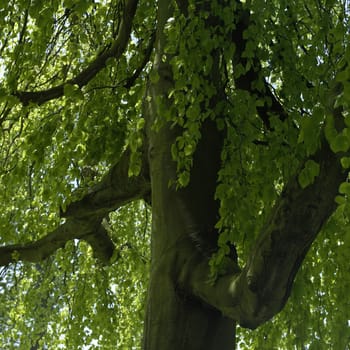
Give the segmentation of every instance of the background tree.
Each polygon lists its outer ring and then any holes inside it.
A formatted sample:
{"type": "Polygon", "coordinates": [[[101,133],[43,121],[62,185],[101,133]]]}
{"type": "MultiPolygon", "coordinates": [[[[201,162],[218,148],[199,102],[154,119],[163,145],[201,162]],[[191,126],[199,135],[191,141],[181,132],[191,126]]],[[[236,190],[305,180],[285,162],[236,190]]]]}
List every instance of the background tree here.
{"type": "Polygon", "coordinates": [[[25,0],[0,3],[0,77],[1,171],[0,262],[2,269],[0,319],[2,349],[68,348],[137,349],[143,332],[143,349],[235,349],[235,324],[237,348],[278,349],[348,349],[350,340],[348,292],[350,283],[347,263],[350,247],[348,228],[350,187],[348,180],[350,138],[349,133],[349,12],[347,1],[185,1],[117,1],[25,0]]]}

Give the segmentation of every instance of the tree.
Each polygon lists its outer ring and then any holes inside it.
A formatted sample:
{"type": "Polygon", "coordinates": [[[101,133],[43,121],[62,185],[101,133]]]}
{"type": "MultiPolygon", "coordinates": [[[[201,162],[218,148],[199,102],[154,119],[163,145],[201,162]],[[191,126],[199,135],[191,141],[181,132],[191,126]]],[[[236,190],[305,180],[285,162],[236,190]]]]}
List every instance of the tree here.
{"type": "Polygon", "coordinates": [[[235,333],[240,348],[348,349],[350,343],[347,259],[350,249],[348,228],[350,187],[348,182],[349,154],[349,11],[347,1],[270,1],[204,0],[150,1],[25,0],[0,3],[1,153],[1,235],[0,262],[3,267],[1,319],[3,348],[82,348],[83,344],[97,348],[135,348],[140,336],[140,321],[146,303],[143,339],[143,349],[235,349],[235,333]],[[144,286],[149,285],[145,303],[144,286]],[[152,214],[151,234],[148,223],[152,214]]]}

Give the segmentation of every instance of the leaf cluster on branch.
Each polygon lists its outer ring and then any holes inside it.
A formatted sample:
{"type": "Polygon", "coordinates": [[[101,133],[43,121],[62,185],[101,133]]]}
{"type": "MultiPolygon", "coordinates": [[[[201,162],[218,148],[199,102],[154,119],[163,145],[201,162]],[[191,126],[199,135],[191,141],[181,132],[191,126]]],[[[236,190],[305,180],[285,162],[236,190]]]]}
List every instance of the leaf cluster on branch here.
{"type": "MultiPolygon", "coordinates": [[[[349,195],[348,172],[350,165],[349,79],[350,75],[348,40],[349,11],[346,1],[281,3],[277,1],[158,1],[156,7],[146,1],[134,0],[87,3],[55,0],[49,5],[39,1],[15,6],[12,2],[0,5],[0,26],[4,28],[0,39],[0,196],[3,208],[0,224],[0,265],[10,268],[19,262],[40,263],[76,240],[87,241],[98,261],[109,267],[126,250],[137,255],[128,240],[118,236],[118,228],[106,228],[106,219],[136,200],[142,199],[154,208],[153,233],[161,237],[156,226],[175,234],[164,239],[152,237],[152,275],[164,270],[164,290],[176,291],[176,296],[197,299],[247,328],[255,329],[268,321],[282,310],[291,296],[303,294],[299,290],[311,291],[314,282],[321,291],[310,297],[312,310],[325,321],[317,326],[328,334],[325,343],[345,347],[344,341],[333,341],[326,325],[350,339],[348,327],[340,328],[321,304],[327,292],[340,306],[342,287],[333,290],[338,272],[348,286],[350,279],[341,269],[337,250],[348,252],[349,195]],[[94,169],[94,175],[89,178],[83,169],[94,169]],[[322,242],[316,241],[320,233],[325,237],[322,242]],[[306,282],[306,273],[313,276],[306,282]],[[175,227],[165,227],[168,221],[175,227]]],[[[313,340],[299,328],[295,346],[310,347],[321,342],[320,330],[313,340]]],[[[286,317],[281,315],[285,335],[289,332],[286,317]]],[[[294,328],[300,320],[296,315],[290,321],[294,328]]],[[[263,336],[257,336],[259,345],[264,344],[263,336]]],[[[286,306],[296,314],[295,304],[286,306]]],[[[340,323],[350,316],[345,311],[340,323]]],[[[149,261],[140,254],[138,260],[149,261]]]]}

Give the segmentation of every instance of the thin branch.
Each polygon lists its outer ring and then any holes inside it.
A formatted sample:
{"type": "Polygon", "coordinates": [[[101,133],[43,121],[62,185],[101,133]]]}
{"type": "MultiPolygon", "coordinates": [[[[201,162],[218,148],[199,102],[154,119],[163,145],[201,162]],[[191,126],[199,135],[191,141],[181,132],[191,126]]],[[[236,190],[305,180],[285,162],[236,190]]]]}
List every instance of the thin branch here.
{"type": "Polygon", "coordinates": [[[88,92],[93,91],[91,90],[110,89],[115,89],[121,86],[122,86],[127,89],[131,88],[134,84],[135,82],[142,72],[146,65],[149,61],[154,47],[155,37],[156,32],[154,31],[153,31],[150,37],[150,39],[148,45],[144,51],[144,55],[143,59],[140,64],[133,72],[130,76],[119,82],[114,85],[105,85],[94,87],[87,91],[88,92]]]}
{"type": "Polygon", "coordinates": [[[69,240],[76,239],[81,239],[86,241],[92,246],[95,258],[105,265],[109,263],[114,251],[114,244],[101,223],[97,219],[91,220],[79,220],[75,219],[69,219],[45,236],[37,241],[21,244],[17,244],[0,247],[0,265],[5,266],[16,261],[39,262],[50,256],[57,250],[64,247],[69,240]]]}
{"type": "Polygon", "coordinates": [[[141,63],[130,77],[127,78],[123,85],[126,89],[129,89],[134,83],[139,76],[146,65],[149,61],[153,50],[155,40],[156,32],[157,31],[153,31],[151,35],[150,40],[144,54],[144,57],[141,63]]]}
{"type": "Polygon", "coordinates": [[[128,177],[130,161],[130,151],[125,151],[118,162],[114,165],[100,182],[91,188],[87,194],[79,201],[71,203],[61,215],[61,217],[68,218],[72,217],[81,219],[85,218],[88,219],[94,216],[101,218],[105,217],[108,213],[133,200],[147,196],[150,192],[150,182],[148,172],[147,156],[143,156],[143,162],[142,169],[139,176],[128,177]]]}
{"type": "MultiPolygon", "coordinates": [[[[120,58],[127,46],[131,32],[133,19],[137,8],[138,0],[129,0],[125,6],[119,32],[117,37],[112,46],[98,56],[87,68],[82,71],[74,78],[67,81],[68,84],[77,85],[81,88],[87,84],[95,77],[97,73],[103,69],[106,65],[106,61],[111,57],[120,58]]],[[[31,102],[40,105],[50,100],[63,96],[64,92],[64,84],[62,84],[46,90],[30,92],[26,91],[17,91],[14,95],[19,98],[23,105],[27,105],[31,102]]]]}

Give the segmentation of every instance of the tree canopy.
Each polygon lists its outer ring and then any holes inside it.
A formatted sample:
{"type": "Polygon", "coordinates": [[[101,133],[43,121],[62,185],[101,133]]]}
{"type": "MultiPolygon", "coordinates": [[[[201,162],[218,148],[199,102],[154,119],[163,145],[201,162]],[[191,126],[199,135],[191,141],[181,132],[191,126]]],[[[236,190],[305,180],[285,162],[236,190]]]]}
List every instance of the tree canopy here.
{"type": "Polygon", "coordinates": [[[174,286],[177,296],[192,295],[239,323],[236,334],[237,349],[350,349],[350,276],[348,264],[350,253],[350,185],[348,179],[350,164],[350,84],[349,5],[347,0],[296,0],[290,1],[238,0],[179,0],[175,1],[115,0],[10,0],[0,2],[0,251],[0,346],[4,349],[139,349],[143,333],[146,305],[153,305],[146,293],[152,273],[156,271],[166,252],[176,245],[175,260],[169,252],[170,265],[182,259],[187,270],[181,270],[174,286]],[[197,256],[192,257],[184,239],[193,241],[197,256]]]}

